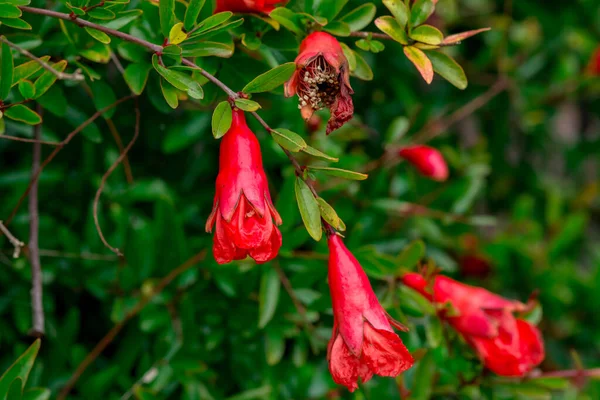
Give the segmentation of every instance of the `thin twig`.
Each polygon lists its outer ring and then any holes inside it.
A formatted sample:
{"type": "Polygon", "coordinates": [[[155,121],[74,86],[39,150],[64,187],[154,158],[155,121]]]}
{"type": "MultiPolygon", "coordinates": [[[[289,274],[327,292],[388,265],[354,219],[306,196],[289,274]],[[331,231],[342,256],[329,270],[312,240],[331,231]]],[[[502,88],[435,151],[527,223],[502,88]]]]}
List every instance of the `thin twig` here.
{"type": "Polygon", "coordinates": [[[140,129],[140,111],[136,96],[135,105],[135,114],[136,118],[134,135],[130,142],[117,159],[109,168],[103,176],[99,187],[96,193],[93,204],[93,216],[96,229],[103,244],[120,257],[123,257],[122,252],[118,249],[111,246],[104,237],[98,218],[98,210],[99,200],[107,180],[112,173],[123,160],[138,138],[140,129]]]}
{"type": "Polygon", "coordinates": [[[111,59],[115,65],[116,67],[122,75],[125,73],[125,70],[122,65],[118,57],[115,53],[111,51],[110,55],[111,59]]]}
{"type": "MultiPolygon", "coordinates": [[[[105,120],[114,139],[119,149],[120,154],[124,154],[124,148],[122,140],[117,128],[112,119],[108,118],[105,120]]],[[[130,185],[134,183],[134,181],[131,167],[127,155],[123,160],[123,165],[125,176],[127,181],[130,185]]]]}
{"type": "Polygon", "coordinates": [[[14,249],[12,255],[13,253],[13,258],[18,258],[21,250],[25,245],[24,242],[20,241],[13,235],[11,233],[3,223],[4,222],[0,220],[0,232],[4,234],[8,239],[11,244],[13,245],[14,249]]]}
{"type": "MultiPolygon", "coordinates": [[[[28,247],[28,253],[31,266],[32,282],[31,294],[32,316],[32,327],[30,334],[36,337],[42,337],[45,333],[45,319],[43,307],[43,297],[42,274],[39,251],[39,221],[38,198],[38,182],[37,178],[31,188],[29,199],[30,233],[28,247]]],[[[41,152],[41,145],[39,142],[41,135],[41,129],[42,125],[39,124],[34,127],[34,138],[39,141],[33,144],[32,159],[32,176],[36,173],[40,166],[41,152]]],[[[36,112],[41,115],[42,110],[39,104],[36,107],[36,112]]]]}
{"type": "Polygon", "coordinates": [[[55,69],[49,64],[43,60],[37,57],[31,53],[27,50],[22,48],[6,39],[5,37],[1,36],[0,41],[5,43],[9,46],[13,48],[23,55],[35,61],[41,65],[44,69],[50,72],[54,75],[60,80],[66,80],[83,81],[85,80],[85,76],[81,74],[80,70],[78,69],[72,74],[62,72],[55,69]]]}
{"type": "Polygon", "coordinates": [[[0,139],[3,139],[15,141],[29,143],[39,143],[45,145],[55,146],[59,146],[61,142],[51,142],[33,139],[23,138],[12,136],[4,135],[0,135],[0,139]]]}
{"type": "Polygon", "coordinates": [[[44,168],[49,164],[62,148],[66,145],[81,131],[104,113],[121,103],[135,97],[135,95],[130,95],[117,100],[113,104],[109,105],[98,111],[71,132],[68,135],[53,151],[44,161],[32,178],[27,188],[17,202],[6,222],[7,227],[15,216],[23,202],[30,192],[32,186],[39,178],[39,176],[44,168]]]}
{"type": "Polygon", "coordinates": [[[142,298],[136,304],[125,316],[121,321],[114,325],[111,329],[96,345],[78,366],[58,395],[57,400],[64,400],[70,392],[81,376],[86,370],[108,346],[129,321],[138,314],[153,299],[159,294],[175,279],[184,272],[188,270],[204,259],[207,252],[203,251],[195,255],[173,270],[167,275],[160,280],[150,295],[142,298]]]}

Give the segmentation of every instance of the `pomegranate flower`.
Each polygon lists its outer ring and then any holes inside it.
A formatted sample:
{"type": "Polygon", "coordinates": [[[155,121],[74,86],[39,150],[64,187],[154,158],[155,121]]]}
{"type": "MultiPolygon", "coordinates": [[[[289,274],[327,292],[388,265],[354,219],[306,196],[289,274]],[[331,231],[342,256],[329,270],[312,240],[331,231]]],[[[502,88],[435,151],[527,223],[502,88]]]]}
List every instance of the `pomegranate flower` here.
{"type": "Polygon", "coordinates": [[[449,174],[448,167],[441,153],[437,150],[428,146],[422,145],[416,145],[401,149],[398,154],[418,169],[419,172],[423,175],[437,181],[445,181],[448,177],[449,174]]]}
{"type": "Polygon", "coordinates": [[[338,41],[328,33],[322,32],[314,32],[306,37],[300,45],[299,54],[295,60],[296,70],[292,77],[285,85],[285,94],[287,98],[297,94],[299,99],[299,107],[302,116],[306,121],[312,116],[314,112],[324,108],[329,108],[331,113],[326,132],[328,134],[339,128],[353,116],[354,108],[351,95],[354,93],[350,85],[348,62],[338,41]]]}
{"type": "Polygon", "coordinates": [[[526,311],[526,305],[518,301],[509,300],[481,288],[463,284],[442,275],[435,276],[432,288],[420,274],[410,273],[403,276],[403,283],[418,291],[434,303],[440,305],[452,305],[450,313],[447,307],[440,307],[442,317],[461,334],[482,360],[485,366],[499,376],[522,377],[543,361],[545,355],[543,340],[539,330],[529,322],[515,317],[513,313],[526,311]]]}
{"type": "Polygon", "coordinates": [[[260,13],[269,14],[278,4],[284,5],[289,0],[216,0],[216,8],[214,13],[229,11],[236,13],[260,13]]]}
{"type": "Polygon", "coordinates": [[[358,388],[357,382],[359,377],[363,383],[369,380],[374,374],[393,377],[412,367],[414,360],[392,327],[406,331],[407,329],[388,315],[380,305],[363,270],[355,258],[346,247],[339,236],[331,235],[328,239],[330,253],[328,277],[333,306],[334,324],[332,337],[329,343],[327,355],[330,371],[335,382],[346,386],[351,392],[358,388]]]}
{"type": "Polygon", "coordinates": [[[216,223],[216,227],[213,242],[213,251],[216,261],[220,264],[242,259],[248,255],[261,264],[276,257],[282,242],[281,233],[274,223],[280,225],[282,221],[272,202],[268,188],[268,183],[263,167],[260,146],[255,136],[247,126],[243,111],[234,109],[232,125],[221,141],[220,150],[219,172],[216,183],[216,192],[212,211],[206,224],[206,231],[210,233],[216,223]]]}

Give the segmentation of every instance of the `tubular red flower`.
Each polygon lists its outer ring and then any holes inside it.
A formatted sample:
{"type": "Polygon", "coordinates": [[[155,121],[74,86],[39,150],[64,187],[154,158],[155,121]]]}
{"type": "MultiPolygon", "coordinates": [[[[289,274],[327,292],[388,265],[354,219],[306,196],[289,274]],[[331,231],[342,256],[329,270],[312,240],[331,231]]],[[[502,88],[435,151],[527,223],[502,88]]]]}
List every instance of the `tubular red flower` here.
{"type": "Polygon", "coordinates": [[[339,236],[333,235],[327,239],[330,251],[329,264],[329,282],[332,300],[334,317],[334,325],[332,337],[329,343],[327,356],[330,370],[334,381],[347,387],[351,392],[358,388],[357,382],[359,377],[363,383],[369,380],[375,374],[383,376],[396,376],[413,366],[414,360],[392,327],[406,331],[407,329],[388,315],[378,302],[367,277],[357,260],[346,247],[339,236]]]}
{"type": "Polygon", "coordinates": [[[219,172],[216,183],[216,193],[212,211],[206,224],[206,231],[211,232],[214,225],[216,226],[213,242],[213,252],[216,260],[220,264],[242,259],[249,255],[258,263],[263,263],[272,259],[277,255],[282,242],[280,231],[274,224],[280,225],[282,221],[273,205],[268,188],[268,183],[263,167],[260,146],[255,136],[247,126],[243,111],[234,110],[232,125],[221,141],[220,152],[219,172]]]}
{"type": "Polygon", "coordinates": [[[290,0],[216,0],[216,7],[214,13],[229,11],[236,13],[263,13],[268,14],[274,9],[276,5],[284,5],[290,0]]]}
{"type": "Polygon", "coordinates": [[[398,154],[409,162],[418,169],[421,174],[434,180],[439,181],[445,181],[448,177],[449,174],[448,167],[441,153],[437,150],[428,146],[422,145],[416,145],[401,149],[398,154]]]}
{"type": "Polygon", "coordinates": [[[446,308],[442,308],[441,314],[465,339],[477,353],[487,368],[499,375],[522,377],[543,361],[545,354],[543,340],[539,330],[527,321],[515,317],[513,313],[525,311],[526,307],[523,303],[506,299],[481,288],[463,284],[444,276],[439,275],[434,278],[432,290],[423,284],[424,279],[418,274],[410,273],[403,276],[403,282],[439,305],[451,304],[452,309],[449,313],[446,308]]]}
{"type": "Polygon", "coordinates": [[[299,54],[295,60],[296,70],[292,77],[285,85],[285,94],[287,98],[297,94],[299,99],[299,108],[304,119],[308,120],[314,112],[324,108],[329,108],[331,113],[326,132],[328,134],[339,128],[353,116],[354,108],[351,95],[354,93],[350,85],[348,62],[337,39],[325,32],[314,32],[306,37],[300,45],[299,54]]]}

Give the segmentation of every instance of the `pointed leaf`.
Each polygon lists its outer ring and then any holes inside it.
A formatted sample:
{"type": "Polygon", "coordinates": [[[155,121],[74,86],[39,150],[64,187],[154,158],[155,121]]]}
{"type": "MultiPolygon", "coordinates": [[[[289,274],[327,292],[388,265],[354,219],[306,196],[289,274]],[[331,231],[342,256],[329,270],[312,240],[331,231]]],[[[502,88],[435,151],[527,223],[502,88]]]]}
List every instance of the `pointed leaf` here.
{"type": "Polygon", "coordinates": [[[425,81],[429,84],[433,81],[433,67],[431,62],[424,52],[412,46],[405,46],[404,49],[404,53],[409,60],[413,63],[420,73],[425,81]]]}
{"type": "Polygon", "coordinates": [[[328,155],[312,147],[307,145],[306,148],[302,149],[303,152],[311,155],[315,157],[330,161],[337,162],[339,161],[339,159],[328,155]]]}
{"type": "Polygon", "coordinates": [[[350,27],[346,23],[339,21],[333,21],[329,23],[324,27],[324,31],[328,32],[336,36],[345,37],[351,36],[350,35],[351,31],[350,27]]]}
{"type": "Polygon", "coordinates": [[[12,54],[11,49],[8,44],[2,42],[1,46],[0,55],[0,100],[4,100],[8,97],[10,90],[12,86],[14,70],[14,63],[12,54]]]}
{"type": "Polygon", "coordinates": [[[18,88],[22,96],[26,99],[30,99],[34,98],[35,94],[35,87],[32,82],[26,80],[23,80],[18,84],[18,88]]]}
{"type": "Polygon", "coordinates": [[[289,62],[278,66],[256,77],[244,87],[242,91],[245,93],[255,93],[271,91],[284,83],[291,78],[296,69],[295,63],[289,62]]]}
{"type": "Polygon", "coordinates": [[[434,71],[459,89],[464,90],[468,84],[467,78],[463,69],[454,59],[443,53],[436,51],[428,51],[427,55],[431,61],[434,71]]]}
{"type": "Polygon", "coordinates": [[[175,9],[175,0],[159,0],[159,12],[160,26],[163,37],[168,38],[171,28],[175,23],[175,15],[174,13],[175,9]]]}
{"type": "Polygon", "coordinates": [[[324,167],[309,166],[308,169],[318,171],[325,173],[329,175],[351,180],[364,180],[368,178],[368,175],[357,172],[341,169],[340,168],[324,167]]]}
{"type": "Polygon", "coordinates": [[[346,23],[350,28],[352,32],[359,31],[369,25],[369,24],[373,19],[376,14],[376,6],[371,3],[367,3],[358,7],[340,18],[340,21],[346,23]]]}
{"type": "Polygon", "coordinates": [[[337,16],[349,0],[322,0],[317,4],[316,13],[317,15],[331,21],[337,16]]]}
{"type": "MultiPolygon", "coordinates": [[[[13,79],[13,86],[19,82],[20,80],[29,78],[32,75],[39,71],[42,67],[40,63],[35,60],[32,60],[19,65],[14,68],[13,79]]],[[[47,63],[50,58],[50,56],[44,56],[39,58],[47,63]]]]}
{"type": "Polygon", "coordinates": [[[397,258],[398,263],[398,267],[407,269],[411,269],[417,265],[420,260],[424,257],[425,253],[425,246],[423,242],[419,240],[416,240],[407,245],[402,251],[397,258]]]}
{"type": "Polygon", "coordinates": [[[40,339],[37,339],[6,371],[0,378],[0,400],[4,400],[11,384],[17,377],[21,379],[24,385],[27,381],[29,375],[34,363],[36,357],[40,348],[41,343],[40,339]]]}
{"type": "Polygon", "coordinates": [[[8,400],[21,400],[22,398],[22,394],[24,383],[21,378],[18,377],[14,379],[14,380],[11,384],[7,393],[6,398],[8,400]]]}
{"type": "Polygon", "coordinates": [[[22,19],[18,18],[7,19],[5,18],[0,18],[0,24],[5,25],[12,28],[24,30],[30,30],[32,29],[31,25],[22,19]]]}
{"type": "Polygon", "coordinates": [[[280,290],[280,281],[277,273],[275,269],[267,265],[264,267],[264,271],[261,280],[259,292],[259,313],[258,328],[264,328],[273,317],[278,303],[280,290]]]}
{"type": "Polygon", "coordinates": [[[401,28],[404,29],[408,22],[410,12],[407,6],[403,0],[383,0],[383,4],[385,5],[395,18],[401,28]]]}
{"type": "Polygon", "coordinates": [[[201,11],[204,5],[206,0],[190,0],[184,18],[184,27],[186,31],[190,31],[194,26],[201,11]]]}
{"type": "Polygon", "coordinates": [[[351,71],[353,76],[363,80],[368,81],[372,80],[374,76],[372,71],[370,67],[366,61],[359,53],[352,51],[353,54],[356,61],[356,68],[351,71]]]}
{"type": "Polygon", "coordinates": [[[170,69],[168,69],[158,63],[158,57],[154,54],[152,60],[153,66],[157,72],[171,84],[178,89],[187,92],[189,96],[195,99],[202,99],[204,95],[203,89],[198,82],[188,75],[184,73],[170,69]]]}
{"type": "Polygon", "coordinates": [[[51,395],[51,393],[50,389],[42,388],[33,388],[25,391],[23,395],[22,400],[49,400],[51,395]]]}
{"type": "Polygon", "coordinates": [[[244,111],[251,112],[253,112],[261,108],[260,104],[254,101],[253,100],[240,98],[235,100],[235,106],[244,111]]]}
{"type": "Polygon", "coordinates": [[[169,33],[169,43],[177,45],[187,39],[187,35],[183,30],[183,23],[179,22],[172,27],[169,33]]]}
{"type": "Polygon", "coordinates": [[[167,103],[172,109],[176,109],[179,104],[179,100],[177,92],[177,89],[167,82],[164,78],[160,78],[160,84],[161,92],[164,98],[167,103]]]}
{"type": "Polygon", "coordinates": [[[108,9],[104,8],[95,8],[91,10],[88,13],[91,17],[102,20],[111,20],[115,18],[116,16],[114,12],[108,9]]]}
{"type": "Polygon", "coordinates": [[[227,101],[223,101],[217,105],[213,113],[212,120],[212,132],[215,139],[219,139],[226,134],[231,126],[232,120],[232,110],[230,105],[227,101]]]}
{"type": "Polygon", "coordinates": [[[296,133],[289,130],[280,128],[280,129],[270,131],[274,140],[282,147],[290,151],[295,152],[301,151],[306,149],[307,145],[302,137],[296,133]]]}
{"type": "Polygon", "coordinates": [[[316,241],[320,241],[322,235],[320,209],[317,202],[306,182],[297,176],[295,184],[295,192],[301,216],[305,226],[310,236],[316,241]]]}
{"type": "Polygon", "coordinates": [[[95,39],[102,43],[107,44],[111,43],[111,38],[105,33],[101,31],[92,28],[86,27],[85,26],[85,31],[91,36],[95,39]]]}
{"type": "MultiPolygon", "coordinates": [[[[34,83],[35,87],[35,95],[37,99],[41,96],[56,82],[57,78],[54,74],[49,71],[45,71],[34,83]]],[[[59,72],[63,72],[66,68],[67,64],[67,60],[62,60],[52,65],[52,68],[59,72]]]]}
{"type": "Polygon", "coordinates": [[[483,28],[475,30],[472,30],[460,33],[447,36],[443,41],[443,44],[457,44],[466,39],[482,32],[488,31],[492,28],[486,27],[488,28],[483,28]]]}
{"type": "Polygon", "coordinates": [[[408,45],[408,38],[404,30],[393,17],[389,16],[386,16],[375,19],[375,24],[381,31],[385,33],[393,39],[398,42],[404,45],[408,45]]]}
{"type": "Polygon", "coordinates": [[[319,197],[317,200],[320,212],[322,218],[334,228],[339,231],[345,231],[346,227],[342,220],[340,219],[335,210],[332,206],[328,204],[325,200],[319,197]]]}
{"type": "Polygon", "coordinates": [[[7,19],[12,18],[17,18],[21,17],[22,13],[20,9],[16,6],[10,4],[0,3],[0,16],[7,19]]]}

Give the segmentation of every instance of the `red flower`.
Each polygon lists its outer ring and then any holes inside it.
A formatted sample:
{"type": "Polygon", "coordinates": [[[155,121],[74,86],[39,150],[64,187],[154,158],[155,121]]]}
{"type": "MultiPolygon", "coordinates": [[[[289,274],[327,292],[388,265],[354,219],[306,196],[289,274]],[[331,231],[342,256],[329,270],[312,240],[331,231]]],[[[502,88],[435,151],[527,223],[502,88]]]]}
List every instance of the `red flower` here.
{"type": "Polygon", "coordinates": [[[346,386],[351,392],[358,388],[357,382],[359,377],[363,383],[369,380],[375,374],[383,376],[396,376],[411,367],[414,361],[407,349],[392,328],[392,325],[402,331],[407,329],[389,316],[380,305],[362,268],[337,235],[333,235],[328,238],[330,252],[329,263],[329,282],[333,306],[334,320],[333,334],[328,346],[329,369],[335,382],[346,386]]]}
{"type": "Polygon", "coordinates": [[[447,179],[449,174],[448,167],[441,153],[437,150],[428,146],[422,145],[416,145],[401,149],[398,154],[416,167],[422,175],[423,175],[437,181],[444,181],[447,179]]]}
{"type": "Polygon", "coordinates": [[[213,252],[216,260],[220,264],[242,259],[248,255],[259,263],[267,262],[276,256],[283,241],[279,229],[274,225],[273,220],[280,226],[282,221],[272,202],[268,188],[268,183],[263,167],[259,143],[246,124],[244,112],[236,109],[233,113],[232,125],[221,141],[220,152],[219,172],[216,183],[216,192],[213,208],[206,224],[206,231],[211,232],[215,222],[216,226],[214,238],[213,252]]]}
{"type": "Polygon", "coordinates": [[[594,76],[600,76],[600,46],[596,48],[589,61],[588,67],[587,68],[589,73],[594,76]]]}
{"type": "Polygon", "coordinates": [[[236,13],[262,13],[269,14],[278,4],[284,5],[289,0],[216,0],[216,8],[214,13],[229,11],[236,13]]]}
{"type": "Polygon", "coordinates": [[[512,313],[525,311],[526,307],[523,303],[506,299],[481,288],[463,284],[444,276],[435,276],[432,289],[420,274],[410,273],[403,277],[404,283],[416,290],[438,305],[451,304],[452,308],[451,312],[442,307],[442,315],[465,339],[475,350],[487,368],[499,375],[522,377],[543,361],[545,355],[543,340],[538,329],[527,321],[515,317],[512,313]]]}
{"type": "Polygon", "coordinates": [[[328,33],[322,32],[314,32],[306,37],[300,45],[299,54],[295,60],[296,70],[292,77],[285,85],[285,94],[287,98],[297,94],[299,99],[299,106],[303,119],[308,120],[314,112],[327,107],[331,111],[331,116],[327,126],[327,134],[339,128],[353,116],[354,109],[351,95],[354,93],[350,85],[348,62],[338,41],[328,33]]]}

